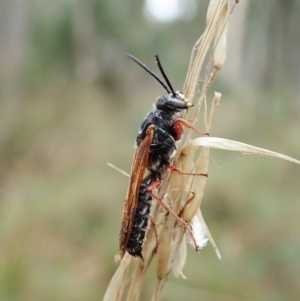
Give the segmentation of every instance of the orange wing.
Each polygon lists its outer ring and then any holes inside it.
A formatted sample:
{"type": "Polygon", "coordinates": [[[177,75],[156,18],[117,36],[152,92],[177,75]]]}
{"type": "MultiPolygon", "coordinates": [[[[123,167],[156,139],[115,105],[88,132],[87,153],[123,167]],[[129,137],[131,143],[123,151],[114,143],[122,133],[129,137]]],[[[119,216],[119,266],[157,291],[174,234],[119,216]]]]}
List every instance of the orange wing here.
{"type": "Polygon", "coordinates": [[[146,137],[142,141],[136,150],[133,161],[132,165],[131,174],[126,197],[124,204],[124,208],[123,212],[121,229],[119,236],[119,246],[121,259],[123,257],[126,251],[128,242],[132,229],[133,225],[133,221],[137,206],[138,202],[138,196],[141,183],[146,169],[148,164],[149,154],[149,149],[153,139],[155,129],[155,125],[150,125],[146,131],[146,137]]]}

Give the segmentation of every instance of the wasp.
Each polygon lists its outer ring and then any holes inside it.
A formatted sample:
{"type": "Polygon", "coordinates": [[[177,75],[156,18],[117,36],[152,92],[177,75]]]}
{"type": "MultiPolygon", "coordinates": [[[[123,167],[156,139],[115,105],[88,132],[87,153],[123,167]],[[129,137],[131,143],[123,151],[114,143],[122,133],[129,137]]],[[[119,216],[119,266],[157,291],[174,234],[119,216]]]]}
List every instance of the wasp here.
{"type": "Polygon", "coordinates": [[[175,154],[176,150],[176,142],[180,140],[183,134],[183,127],[191,128],[198,132],[185,119],[179,118],[184,111],[193,106],[185,97],[182,93],[174,90],[160,62],[159,57],[155,54],[155,59],[161,73],[166,83],[165,83],[152,71],[147,66],[131,55],[127,54],[130,58],[158,81],[164,88],[168,94],[158,98],[155,108],[145,118],[141,126],[136,139],[136,148],[131,169],[131,174],[123,210],[122,223],[119,238],[120,257],[123,257],[126,251],[132,256],[141,258],[143,261],[142,249],[145,238],[153,197],[179,221],[183,224],[191,235],[191,230],[183,220],[171,210],[169,206],[152,191],[161,187],[163,176],[167,170],[181,172],[175,167],[171,166],[171,161],[175,154]]]}

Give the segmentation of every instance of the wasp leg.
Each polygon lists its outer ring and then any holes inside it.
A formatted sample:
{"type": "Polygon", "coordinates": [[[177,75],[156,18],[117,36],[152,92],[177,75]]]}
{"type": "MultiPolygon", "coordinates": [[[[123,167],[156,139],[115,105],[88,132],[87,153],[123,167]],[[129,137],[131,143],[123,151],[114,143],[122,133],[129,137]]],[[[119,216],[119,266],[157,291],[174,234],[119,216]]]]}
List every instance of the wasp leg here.
{"type": "Polygon", "coordinates": [[[183,126],[189,128],[193,130],[197,133],[204,136],[210,136],[210,133],[206,133],[200,132],[194,127],[186,120],[182,118],[178,118],[174,121],[175,129],[182,128],[183,126]]]}
{"type": "Polygon", "coordinates": [[[194,198],[195,196],[195,192],[191,191],[188,191],[193,195],[189,198],[188,199],[181,210],[180,211],[178,215],[179,217],[182,216],[183,212],[187,205],[188,206],[194,198]]]}
{"type": "Polygon", "coordinates": [[[178,174],[183,175],[192,175],[201,176],[208,177],[208,173],[190,173],[182,172],[182,170],[181,169],[171,165],[170,165],[165,168],[171,173],[177,172],[178,174]]]}
{"type": "Polygon", "coordinates": [[[194,244],[196,252],[198,252],[200,251],[200,247],[198,246],[195,238],[188,224],[173,211],[168,204],[155,194],[154,195],[153,191],[161,186],[162,182],[161,180],[156,180],[149,185],[148,190],[149,194],[156,200],[157,200],[162,207],[166,210],[180,223],[185,227],[191,238],[194,244]]]}
{"type": "Polygon", "coordinates": [[[156,242],[156,246],[154,252],[155,250],[155,254],[157,252],[158,242],[158,235],[156,230],[156,226],[154,221],[151,217],[150,219],[151,225],[153,228],[153,229],[155,236],[156,242]]]}

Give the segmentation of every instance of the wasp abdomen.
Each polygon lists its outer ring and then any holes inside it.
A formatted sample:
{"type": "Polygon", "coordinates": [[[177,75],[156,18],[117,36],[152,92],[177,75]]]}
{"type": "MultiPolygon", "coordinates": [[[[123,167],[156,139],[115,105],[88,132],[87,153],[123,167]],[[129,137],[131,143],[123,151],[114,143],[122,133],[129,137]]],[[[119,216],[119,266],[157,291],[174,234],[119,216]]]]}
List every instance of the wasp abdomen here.
{"type": "Polygon", "coordinates": [[[127,248],[128,253],[133,256],[143,258],[142,253],[142,246],[145,238],[145,234],[147,229],[150,212],[151,202],[152,204],[152,198],[149,193],[148,188],[152,180],[150,175],[143,180],[140,186],[138,197],[138,203],[134,218],[132,230],[128,243],[127,248]]]}

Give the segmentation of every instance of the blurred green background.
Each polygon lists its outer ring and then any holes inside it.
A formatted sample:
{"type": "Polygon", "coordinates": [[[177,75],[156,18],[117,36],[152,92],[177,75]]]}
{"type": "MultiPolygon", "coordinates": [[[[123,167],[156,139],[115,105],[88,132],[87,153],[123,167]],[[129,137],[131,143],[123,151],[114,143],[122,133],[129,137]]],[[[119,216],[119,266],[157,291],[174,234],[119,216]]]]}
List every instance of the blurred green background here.
{"type": "MultiPolygon", "coordinates": [[[[124,199],[127,187],[127,178],[107,166],[108,161],[129,172],[132,158],[134,141],[141,122],[157,97],[166,92],[150,76],[125,56],[126,52],[132,53],[154,70],[157,70],[153,55],[158,53],[173,85],[180,90],[184,82],[192,46],[204,29],[208,1],[161,1],[159,7],[156,1],[78,0],[2,0],[0,4],[0,279],[0,300],[101,300],[109,281],[117,267],[113,257],[118,251],[118,236],[124,199]]],[[[198,255],[189,247],[187,264],[184,270],[187,280],[176,279],[171,275],[161,300],[298,300],[300,296],[300,242],[299,238],[300,218],[300,166],[280,160],[260,157],[244,158],[238,153],[213,151],[207,190],[202,208],[204,216],[222,254],[222,261],[218,260],[210,244],[198,255]]],[[[234,12],[229,28],[228,51],[226,63],[208,96],[210,100],[214,91],[220,91],[223,95],[215,115],[211,135],[236,140],[277,151],[300,159],[300,50],[299,0],[281,0],[249,1],[243,0],[234,12]]],[[[155,277],[149,277],[141,300],[146,300],[155,282],[155,277]]]]}

